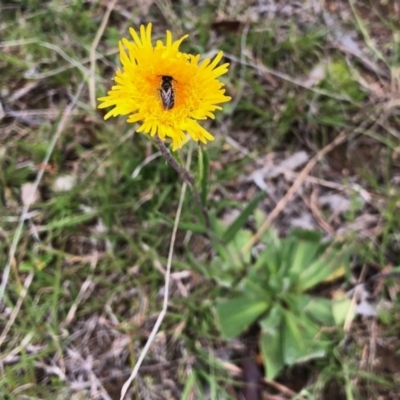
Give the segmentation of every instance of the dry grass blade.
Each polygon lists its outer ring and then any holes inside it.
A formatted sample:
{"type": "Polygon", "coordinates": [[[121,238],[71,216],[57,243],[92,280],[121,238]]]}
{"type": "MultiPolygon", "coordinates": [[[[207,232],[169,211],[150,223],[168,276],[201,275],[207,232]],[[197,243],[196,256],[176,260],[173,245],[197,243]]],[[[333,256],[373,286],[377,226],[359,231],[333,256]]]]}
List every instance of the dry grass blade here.
{"type": "Polygon", "coordinates": [[[34,276],[35,275],[31,272],[27,277],[25,281],[23,289],[22,289],[18,300],[4,329],[0,336],[0,346],[1,346],[6,338],[8,333],[16,318],[26,295],[30,285],[32,282],[34,276]]]}
{"type": "Polygon", "coordinates": [[[117,0],[114,0],[109,3],[100,26],[97,32],[90,49],[90,70],[89,85],[89,89],[90,103],[92,108],[95,109],[96,107],[95,89],[96,83],[95,75],[96,59],[96,49],[103,34],[108,22],[110,15],[116,4],[117,0]]]}

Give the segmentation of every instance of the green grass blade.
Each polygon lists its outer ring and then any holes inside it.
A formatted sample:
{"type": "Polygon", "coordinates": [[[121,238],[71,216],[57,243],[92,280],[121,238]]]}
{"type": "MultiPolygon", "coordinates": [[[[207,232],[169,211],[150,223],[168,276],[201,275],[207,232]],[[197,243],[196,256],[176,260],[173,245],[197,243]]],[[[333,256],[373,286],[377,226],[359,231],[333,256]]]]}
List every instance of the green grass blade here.
{"type": "Polygon", "coordinates": [[[247,221],[249,217],[253,212],[257,206],[261,199],[265,197],[265,193],[266,192],[262,191],[255,196],[249,203],[241,213],[227,229],[224,233],[222,239],[225,243],[229,243],[233,239],[237,233],[243,226],[247,221]]]}

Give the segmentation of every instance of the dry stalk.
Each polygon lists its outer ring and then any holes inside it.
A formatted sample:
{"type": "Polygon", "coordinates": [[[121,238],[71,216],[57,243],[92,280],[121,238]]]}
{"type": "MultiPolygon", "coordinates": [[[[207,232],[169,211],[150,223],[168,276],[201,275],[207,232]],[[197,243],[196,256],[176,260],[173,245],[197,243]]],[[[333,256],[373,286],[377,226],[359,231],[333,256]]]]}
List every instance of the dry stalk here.
{"type": "MultiPolygon", "coordinates": [[[[185,179],[182,184],[181,193],[173,227],[168,256],[167,265],[165,276],[165,286],[163,302],[163,306],[155,324],[145,345],[128,379],[124,384],[121,390],[120,400],[124,399],[132,382],[135,378],[146,355],[153,341],[166,314],[168,306],[169,296],[169,289],[171,274],[171,267],[174,250],[177,231],[187,187],[188,183],[185,179]]],[[[190,149],[187,160],[186,167],[188,169],[191,162],[191,146],[190,149]]]]}
{"type": "Polygon", "coordinates": [[[103,17],[103,19],[90,48],[90,66],[89,87],[90,106],[94,109],[96,108],[95,87],[96,83],[95,78],[96,56],[96,49],[107,25],[110,15],[115,6],[117,0],[112,0],[108,5],[107,9],[103,17]]]}

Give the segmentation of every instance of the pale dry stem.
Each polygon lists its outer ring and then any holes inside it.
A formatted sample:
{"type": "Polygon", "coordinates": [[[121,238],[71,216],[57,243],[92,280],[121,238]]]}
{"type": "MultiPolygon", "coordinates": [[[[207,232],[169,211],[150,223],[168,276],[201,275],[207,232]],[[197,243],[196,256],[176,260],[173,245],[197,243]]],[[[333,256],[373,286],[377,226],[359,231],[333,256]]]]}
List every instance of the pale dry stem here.
{"type": "Polygon", "coordinates": [[[96,107],[96,100],[95,91],[96,81],[95,77],[96,57],[96,50],[102,36],[107,25],[110,15],[116,4],[117,0],[112,0],[108,5],[107,9],[103,17],[103,19],[90,48],[90,65],[89,88],[90,105],[94,110],[96,107]]]}
{"type": "MultiPolygon", "coordinates": [[[[171,237],[170,245],[165,276],[165,286],[163,302],[163,306],[155,324],[145,345],[128,379],[124,384],[121,390],[120,400],[124,399],[132,382],[137,375],[141,365],[153,341],[166,314],[168,306],[169,296],[169,287],[171,276],[171,267],[175,244],[178,226],[180,219],[188,182],[185,179],[182,184],[182,188],[171,237]]],[[[191,151],[189,151],[186,166],[186,168],[189,168],[191,161],[191,151]]]]}

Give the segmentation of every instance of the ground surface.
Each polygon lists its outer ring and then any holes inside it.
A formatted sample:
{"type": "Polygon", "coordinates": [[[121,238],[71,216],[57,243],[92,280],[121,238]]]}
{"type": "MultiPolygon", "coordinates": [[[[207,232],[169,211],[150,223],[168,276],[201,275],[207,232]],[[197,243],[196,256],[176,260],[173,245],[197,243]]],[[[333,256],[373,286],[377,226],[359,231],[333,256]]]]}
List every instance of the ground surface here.
{"type": "MultiPolygon", "coordinates": [[[[351,271],[313,289],[312,295],[334,296],[341,292],[358,304],[357,315],[341,327],[331,330],[332,349],[325,357],[286,368],[275,380],[264,380],[264,363],[257,345],[260,332],[256,325],[234,340],[223,340],[213,310],[217,300],[229,292],[207,273],[216,253],[208,238],[194,229],[200,224],[191,193],[186,194],[174,255],[169,310],[128,396],[133,399],[372,399],[400,399],[400,315],[398,270],[400,255],[400,7],[397,1],[266,1],[224,0],[195,1],[45,1],[25,0],[0,3],[0,261],[5,291],[0,307],[0,397],[6,399],[119,399],[121,387],[129,376],[161,309],[168,247],[182,183],[178,176],[161,158],[152,159],[158,147],[120,117],[105,122],[95,99],[107,92],[118,63],[117,44],[121,37],[128,37],[128,28],[152,21],[155,38],[162,38],[167,28],[177,35],[190,34],[183,51],[211,55],[222,49],[231,68],[223,79],[233,99],[207,128],[217,137],[207,148],[210,161],[209,212],[226,222],[233,219],[262,189],[268,194],[258,203],[258,209],[283,238],[294,227],[322,231],[324,239],[340,240],[352,246],[351,271]],[[33,203],[28,202],[36,181],[38,186],[33,203]],[[17,228],[24,208],[28,212],[25,222],[17,228]],[[249,391],[248,382],[256,382],[256,391],[249,391]],[[111,13],[106,22],[107,4],[111,13]]],[[[245,226],[254,234],[254,220],[249,218],[245,226]]],[[[181,154],[186,159],[189,145],[181,154]]]]}

